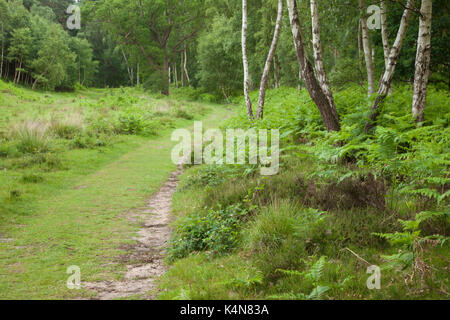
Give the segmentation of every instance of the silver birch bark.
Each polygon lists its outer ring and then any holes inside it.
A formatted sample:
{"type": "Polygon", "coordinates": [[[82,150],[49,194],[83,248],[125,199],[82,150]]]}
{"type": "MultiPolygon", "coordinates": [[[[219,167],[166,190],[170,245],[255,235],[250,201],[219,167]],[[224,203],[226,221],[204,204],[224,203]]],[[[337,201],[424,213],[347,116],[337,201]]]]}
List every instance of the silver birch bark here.
{"type": "Polygon", "coordinates": [[[387,95],[390,89],[396,66],[401,50],[411,16],[414,0],[408,0],[404,11],[402,16],[400,25],[393,45],[390,51],[389,56],[388,66],[385,70],[381,79],[378,91],[378,96],[375,100],[372,106],[371,111],[369,118],[369,122],[365,125],[365,131],[368,132],[374,125],[374,123],[379,114],[380,110],[379,109],[380,105],[387,95]]]}
{"type": "MultiPolygon", "coordinates": [[[[386,13],[387,11],[386,6],[386,2],[385,0],[381,0],[380,5],[380,11],[381,29],[381,33],[382,39],[383,49],[385,64],[385,68],[387,68],[389,63],[389,59],[390,47],[388,34],[387,27],[387,22],[386,13]]],[[[392,94],[392,88],[389,88],[388,93],[389,95],[392,94]]]]}
{"type": "Polygon", "coordinates": [[[371,53],[370,39],[369,30],[367,25],[366,8],[364,0],[359,0],[359,6],[361,17],[360,19],[361,23],[362,40],[364,52],[368,82],[368,94],[369,96],[375,92],[375,81],[374,64],[371,53]]]}
{"type": "Polygon", "coordinates": [[[383,47],[384,57],[385,61],[385,65],[386,69],[388,67],[389,59],[390,48],[387,29],[386,14],[386,5],[385,0],[381,0],[380,4],[380,8],[381,32],[383,47]]]}
{"type": "Polygon", "coordinates": [[[247,112],[249,119],[253,119],[253,113],[251,100],[249,94],[249,72],[247,54],[246,42],[247,22],[247,0],[242,0],[242,36],[241,40],[242,46],[242,54],[244,74],[244,94],[247,110],[247,112]]]}
{"type": "Polygon", "coordinates": [[[427,88],[429,73],[431,46],[431,33],[432,11],[432,0],[422,0],[420,12],[421,12],[419,23],[419,28],[415,66],[414,86],[414,90],[412,108],[412,113],[417,122],[424,122],[424,112],[426,101],[427,88]]]}
{"type": "Polygon", "coordinates": [[[319,84],[315,76],[313,67],[307,56],[305,49],[301,26],[298,15],[296,0],[287,0],[287,4],[294,43],[298,61],[301,68],[302,78],[304,79],[306,87],[310,96],[318,108],[320,112],[327,131],[339,131],[340,129],[339,119],[336,110],[332,108],[327,98],[319,84]]]}
{"type": "Polygon", "coordinates": [[[140,73],[139,66],[140,68],[139,57],[138,60],[136,68],[136,83],[138,87],[140,84],[140,80],[139,75],[140,73]]]}
{"type": "Polygon", "coordinates": [[[184,48],[184,66],[183,64],[184,71],[188,85],[189,85],[190,81],[190,80],[187,67],[187,54],[186,45],[184,48]]]}
{"type": "Polygon", "coordinates": [[[178,87],[178,76],[177,67],[177,63],[175,63],[174,65],[174,69],[175,85],[177,89],[178,87]]]}
{"type": "Polygon", "coordinates": [[[323,55],[321,42],[320,35],[320,31],[319,14],[318,9],[317,0],[310,0],[311,13],[312,23],[312,40],[316,73],[318,79],[321,87],[329,102],[333,109],[335,109],[335,104],[333,96],[330,87],[328,78],[324,67],[323,60],[323,55]]]}
{"type": "Polygon", "coordinates": [[[2,38],[1,53],[1,57],[0,74],[0,78],[2,78],[3,72],[4,55],[4,36],[5,38],[4,31],[4,25],[2,22],[2,27],[1,34],[2,38]]]}
{"type": "Polygon", "coordinates": [[[266,90],[268,78],[272,60],[276,49],[279,38],[283,13],[283,0],[278,0],[278,7],[277,18],[276,22],[275,29],[271,45],[266,61],[262,76],[260,83],[260,88],[258,100],[258,105],[256,115],[256,119],[263,119],[263,114],[265,99],[266,90]]]}

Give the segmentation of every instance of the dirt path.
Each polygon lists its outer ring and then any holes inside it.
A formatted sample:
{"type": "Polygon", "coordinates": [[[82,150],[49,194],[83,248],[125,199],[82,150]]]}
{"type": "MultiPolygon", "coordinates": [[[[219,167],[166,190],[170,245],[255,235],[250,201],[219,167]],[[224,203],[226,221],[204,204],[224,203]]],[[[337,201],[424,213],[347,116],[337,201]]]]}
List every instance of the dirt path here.
{"type": "Polygon", "coordinates": [[[164,264],[164,256],[167,243],[170,237],[171,231],[169,227],[172,199],[174,193],[178,183],[178,177],[182,171],[182,164],[179,164],[177,170],[173,172],[163,186],[149,201],[146,208],[139,212],[132,212],[128,213],[128,218],[134,221],[142,221],[142,228],[138,231],[137,244],[126,248],[130,253],[122,259],[127,262],[127,270],[123,281],[109,281],[90,283],[82,283],[82,287],[98,292],[97,299],[106,300],[141,295],[150,299],[154,297],[154,293],[147,294],[154,291],[157,287],[155,280],[165,272],[166,268],[164,264]]]}

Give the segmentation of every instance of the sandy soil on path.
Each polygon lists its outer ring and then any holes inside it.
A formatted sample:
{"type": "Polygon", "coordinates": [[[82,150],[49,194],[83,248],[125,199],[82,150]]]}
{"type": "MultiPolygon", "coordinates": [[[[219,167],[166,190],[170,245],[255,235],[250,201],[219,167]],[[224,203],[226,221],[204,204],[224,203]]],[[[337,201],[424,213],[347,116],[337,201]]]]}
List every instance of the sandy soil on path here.
{"type": "MultiPolygon", "coordinates": [[[[133,263],[128,265],[123,281],[106,281],[100,282],[82,283],[82,287],[96,291],[98,294],[96,299],[107,300],[128,297],[136,295],[144,295],[155,290],[157,286],[155,280],[166,271],[166,267],[163,262],[167,243],[170,238],[171,232],[169,226],[171,210],[172,198],[178,183],[178,177],[182,172],[182,166],[180,163],[177,170],[171,173],[169,178],[162,187],[149,201],[146,208],[140,212],[132,212],[128,214],[130,219],[134,220],[141,219],[142,223],[142,228],[138,231],[137,244],[128,248],[129,254],[123,259],[133,263]]],[[[143,297],[150,299],[154,297],[148,295],[143,297]]]]}

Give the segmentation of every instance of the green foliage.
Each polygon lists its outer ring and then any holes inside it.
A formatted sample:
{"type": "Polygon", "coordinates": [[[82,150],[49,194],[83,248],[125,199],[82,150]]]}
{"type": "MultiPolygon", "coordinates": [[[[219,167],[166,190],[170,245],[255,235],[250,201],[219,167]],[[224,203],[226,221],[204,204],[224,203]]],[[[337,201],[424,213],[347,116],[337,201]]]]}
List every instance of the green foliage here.
{"type": "Polygon", "coordinates": [[[155,123],[144,117],[143,116],[131,113],[124,113],[118,117],[118,122],[117,129],[120,134],[126,134],[147,136],[156,134],[156,130],[155,123]]]}
{"type": "Polygon", "coordinates": [[[317,261],[305,261],[307,268],[303,271],[278,269],[277,271],[288,277],[298,277],[302,280],[308,282],[313,288],[309,294],[299,293],[287,293],[269,296],[269,298],[278,299],[290,299],[313,300],[321,300],[325,298],[325,294],[332,288],[343,288],[347,282],[352,278],[348,277],[337,283],[328,283],[324,278],[325,268],[330,268],[330,263],[325,256],[321,256],[317,261]]]}
{"type": "Polygon", "coordinates": [[[169,254],[169,260],[173,261],[176,259],[182,258],[193,252],[200,251],[208,251],[215,255],[219,255],[227,253],[235,247],[239,238],[238,228],[243,217],[247,215],[247,211],[239,205],[235,205],[220,209],[215,210],[211,209],[199,210],[183,217],[178,221],[175,233],[175,238],[171,240],[171,244],[168,250],[169,254]]]}
{"type": "Polygon", "coordinates": [[[423,246],[428,244],[435,245],[443,245],[449,239],[444,236],[436,234],[437,235],[423,236],[421,235],[420,224],[429,220],[442,219],[448,224],[450,221],[450,214],[449,210],[440,212],[424,211],[415,216],[414,220],[404,220],[400,219],[399,221],[403,228],[403,232],[387,233],[374,233],[374,235],[387,240],[394,246],[400,248],[397,254],[386,256],[388,255],[383,256],[388,262],[385,266],[386,268],[399,267],[403,269],[421,264],[423,253],[423,246]]]}

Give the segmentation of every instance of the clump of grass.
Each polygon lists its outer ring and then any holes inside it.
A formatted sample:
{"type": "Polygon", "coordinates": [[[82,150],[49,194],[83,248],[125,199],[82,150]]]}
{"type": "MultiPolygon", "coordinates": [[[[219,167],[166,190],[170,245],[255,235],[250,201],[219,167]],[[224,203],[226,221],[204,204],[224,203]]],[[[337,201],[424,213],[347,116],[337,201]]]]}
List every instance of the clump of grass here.
{"type": "Polygon", "coordinates": [[[285,201],[275,202],[262,210],[242,233],[244,247],[250,254],[256,265],[268,278],[277,276],[274,270],[281,269],[291,269],[296,267],[299,261],[299,257],[312,255],[320,250],[319,246],[325,237],[325,233],[322,227],[326,218],[323,213],[314,209],[306,209],[290,201],[285,201]]]}
{"type": "Polygon", "coordinates": [[[176,107],[173,112],[174,116],[178,118],[182,118],[188,120],[192,120],[194,118],[192,114],[189,113],[185,110],[180,107],[176,107]]]}
{"type": "Polygon", "coordinates": [[[49,127],[48,123],[40,121],[24,121],[23,123],[17,124],[13,127],[12,134],[12,138],[17,141],[17,149],[21,152],[25,154],[35,154],[48,152],[50,149],[49,127]]]}
{"type": "Polygon", "coordinates": [[[78,113],[73,113],[60,120],[52,120],[50,126],[50,131],[60,138],[67,139],[73,139],[76,135],[81,133],[84,128],[84,119],[82,115],[78,113]]]}
{"type": "Polygon", "coordinates": [[[18,159],[14,159],[11,164],[11,168],[18,168],[22,169],[37,166],[41,168],[45,171],[49,171],[60,170],[65,169],[61,159],[55,154],[51,153],[41,153],[37,154],[33,154],[27,155],[18,159]]]}
{"type": "Polygon", "coordinates": [[[24,174],[22,177],[21,181],[25,183],[40,183],[44,181],[44,178],[40,175],[32,173],[28,173],[30,174],[24,174]]]}

